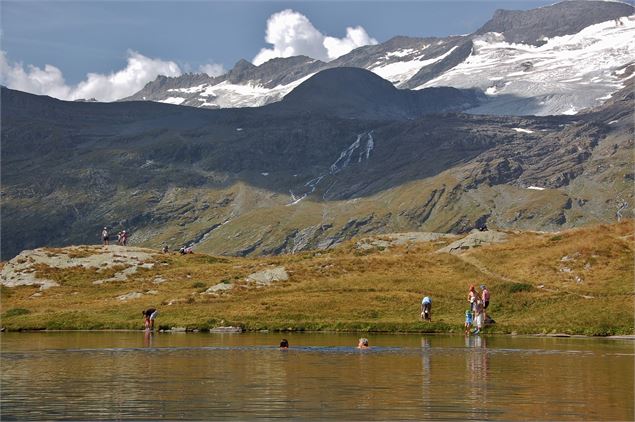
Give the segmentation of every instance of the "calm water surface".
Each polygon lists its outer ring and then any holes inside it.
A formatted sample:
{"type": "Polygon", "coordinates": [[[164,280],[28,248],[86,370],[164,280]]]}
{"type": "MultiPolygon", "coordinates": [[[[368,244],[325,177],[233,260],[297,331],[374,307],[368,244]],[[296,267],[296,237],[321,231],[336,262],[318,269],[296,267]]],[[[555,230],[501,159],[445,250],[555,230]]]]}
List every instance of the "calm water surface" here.
{"type": "Polygon", "coordinates": [[[191,419],[397,420],[455,419],[542,420],[634,420],[634,370],[635,342],[626,340],[531,338],[488,336],[466,338],[459,336],[369,335],[371,349],[356,350],[356,334],[287,334],[291,349],[282,352],[276,347],[282,336],[278,334],[155,334],[151,336],[138,332],[63,332],[59,333],[4,333],[0,335],[1,347],[0,411],[2,420],[107,419],[159,420],[191,419]]]}

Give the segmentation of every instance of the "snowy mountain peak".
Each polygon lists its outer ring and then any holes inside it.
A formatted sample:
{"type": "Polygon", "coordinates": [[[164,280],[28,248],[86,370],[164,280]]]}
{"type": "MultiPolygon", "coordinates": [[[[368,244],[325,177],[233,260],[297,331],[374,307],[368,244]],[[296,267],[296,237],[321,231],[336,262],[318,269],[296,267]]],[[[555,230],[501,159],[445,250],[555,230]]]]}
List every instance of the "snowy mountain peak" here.
{"type": "Polygon", "coordinates": [[[526,11],[497,10],[491,19],[472,35],[440,38],[419,38],[396,36],[383,43],[361,47],[328,63],[303,56],[273,59],[257,66],[245,60],[239,61],[227,74],[214,78],[204,75],[187,74],[176,78],[159,77],[127,100],[145,100],[200,107],[216,108],[261,106],[278,101],[313,75],[329,68],[351,67],[367,69],[401,89],[416,89],[445,86],[463,89],[478,89],[486,93],[485,102],[468,111],[475,113],[526,115],[573,114],[582,109],[600,104],[623,86],[623,76],[616,72],[633,62],[635,55],[633,8],[629,3],[573,0],[526,11]]]}
{"type": "Polygon", "coordinates": [[[491,32],[501,33],[507,42],[535,45],[544,45],[544,39],[577,33],[586,27],[594,24],[611,20],[630,15],[634,13],[633,6],[625,3],[581,0],[571,0],[552,5],[525,11],[497,10],[492,19],[477,31],[476,35],[491,32]]]}

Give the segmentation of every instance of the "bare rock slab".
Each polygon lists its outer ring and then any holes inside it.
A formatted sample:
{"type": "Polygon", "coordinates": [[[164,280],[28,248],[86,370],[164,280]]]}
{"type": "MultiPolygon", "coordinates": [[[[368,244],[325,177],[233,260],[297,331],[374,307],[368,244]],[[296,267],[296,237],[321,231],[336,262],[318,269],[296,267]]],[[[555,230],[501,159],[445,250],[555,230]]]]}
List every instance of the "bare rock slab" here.
{"type": "Polygon", "coordinates": [[[472,248],[488,244],[505,242],[508,237],[506,233],[491,230],[489,231],[474,231],[465,237],[456,241],[437,251],[439,253],[459,253],[472,248]]]}
{"type": "Polygon", "coordinates": [[[285,281],[289,279],[289,275],[284,267],[281,266],[269,269],[268,269],[253,273],[247,276],[247,281],[263,285],[269,285],[274,282],[281,281],[285,281]]]}

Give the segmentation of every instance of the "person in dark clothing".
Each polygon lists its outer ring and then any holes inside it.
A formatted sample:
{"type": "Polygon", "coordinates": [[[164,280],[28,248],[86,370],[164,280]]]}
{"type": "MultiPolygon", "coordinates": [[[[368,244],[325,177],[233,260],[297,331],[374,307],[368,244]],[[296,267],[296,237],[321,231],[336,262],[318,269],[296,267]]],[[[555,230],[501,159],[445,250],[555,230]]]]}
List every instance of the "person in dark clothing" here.
{"type": "Polygon", "coordinates": [[[155,319],[158,314],[158,310],[154,308],[149,308],[147,309],[142,311],[142,315],[144,315],[144,321],[145,329],[148,330],[153,330],[154,328],[154,323],[155,319]]]}

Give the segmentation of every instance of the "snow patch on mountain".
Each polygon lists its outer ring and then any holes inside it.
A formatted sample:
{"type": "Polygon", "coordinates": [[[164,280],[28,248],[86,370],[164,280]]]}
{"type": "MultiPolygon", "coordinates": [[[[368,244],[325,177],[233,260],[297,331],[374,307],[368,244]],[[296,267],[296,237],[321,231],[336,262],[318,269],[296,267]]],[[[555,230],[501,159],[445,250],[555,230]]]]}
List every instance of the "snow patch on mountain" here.
{"type": "Polygon", "coordinates": [[[342,151],[339,157],[330,167],[330,174],[334,175],[342,170],[347,167],[355,150],[359,147],[361,138],[364,134],[359,134],[357,138],[346,150],[342,151]]]}
{"type": "Polygon", "coordinates": [[[451,86],[457,88],[480,88],[488,95],[490,101],[470,111],[475,113],[548,115],[553,114],[574,114],[582,109],[599,105],[607,96],[623,87],[623,81],[618,72],[635,57],[635,17],[631,16],[590,26],[575,34],[551,38],[542,46],[507,43],[501,34],[490,33],[474,38],[474,47],[472,53],[466,60],[440,76],[416,88],[420,89],[435,86],[451,86]]]}
{"type": "Polygon", "coordinates": [[[187,93],[187,94],[200,92],[204,90],[204,88],[209,85],[207,84],[201,84],[196,86],[185,88],[175,88],[166,90],[169,92],[172,92],[187,93]]]}
{"type": "MultiPolygon", "coordinates": [[[[383,78],[388,80],[393,83],[398,87],[409,80],[411,78],[422,68],[442,60],[453,52],[457,47],[455,46],[445,53],[439,56],[433,58],[422,60],[425,55],[422,55],[410,61],[399,61],[375,67],[368,69],[383,78]]],[[[402,53],[407,50],[401,50],[402,53]]],[[[397,52],[393,52],[392,54],[399,53],[397,52]]]]}
{"type": "Polygon", "coordinates": [[[358,134],[355,141],[340,153],[339,157],[330,165],[328,173],[323,173],[305,183],[304,187],[309,189],[302,194],[297,194],[290,190],[291,202],[285,205],[288,206],[296,205],[309,195],[314,193],[320,183],[328,176],[333,176],[339,173],[343,170],[348,167],[356,152],[359,148],[357,159],[357,163],[361,163],[364,159],[368,160],[375,144],[373,136],[373,130],[358,134]],[[360,149],[363,137],[366,137],[366,142],[364,147],[360,149]]]}
{"type": "Polygon", "coordinates": [[[179,105],[183,103],[185,100],[185,98],[179,97],[169,97],[165,99],[161,101],[161,102],[169,104],[179,105]]]}
{"type": "Polygon", "coordinates": [[[177,88],[166,90],[173,96],[157,101],[165,103],[188,105],[213,108],[226,108],[257,107],[281,100],[287,94],[300,84],[314,75],[314,72],[288,84],[278,85],[272,88],[267,88],[260,84],[252,81],[244,84],[234,84],[226,80],[215,85],[205,84],[184,88],[177,88]]]}
{"type": "Polygon", "coordinates": [[[421,50],[425,48],[425,46],[418,50],[411,48],[402,49],[389,52],[387,52],[384,56],[384,58],[388,59],[392,57],[403,57],[416,53],[421,50]]]}

